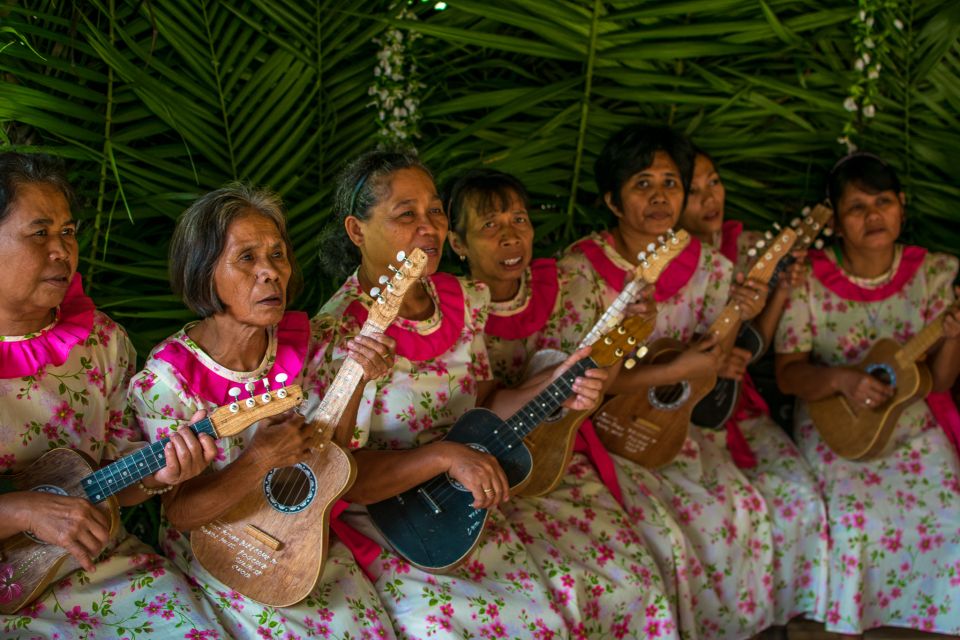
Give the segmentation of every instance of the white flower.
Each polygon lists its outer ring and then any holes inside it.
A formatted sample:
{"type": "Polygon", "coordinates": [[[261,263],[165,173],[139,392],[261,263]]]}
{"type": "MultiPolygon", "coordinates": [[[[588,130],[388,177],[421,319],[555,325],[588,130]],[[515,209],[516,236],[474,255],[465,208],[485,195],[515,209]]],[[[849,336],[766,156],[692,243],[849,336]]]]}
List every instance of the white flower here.
{"type": "Polygon", "coordinates": [[[872,28],[875,22],[873,17],[871,16],[866,20],[866,24],[868,28],[872,28]]]}
{"type": "Polygon", "coordinates": [[[904,24],[898,19],[894,19],[893,23],[896,29],[902,31],[904,27],[904,24]]]}
{"type": "Polygon", "coordinates": [[[869,53],[865,52],[864,52],[862,56],[864,63],[868,65],[871,61],[871,57],[869,53]]]}
{"type": "Polygon", "coordinates": [[[865,65],[864,64],[862,59],[857,59],[854,66],[857,71],[863,71],[865,65]]]}
{"type": "Polygon", "coordinates": [[[864,41],[863,45],[869,49],[871,49],[875,48],[875,44],[872,38],[867,37],[864,41]]]}
{"type": "Polygon", "coordinates": [[[859,20],[862,22],[866,20],[866,13],[864,10],[860,10],[859,15],[859,20]]]}
{"type": "Polygon", "coordinates": [[[872,118],[876,115],[875,105],[869,104],[864,106],[863,111],[863,115],[867,118],[872,118]]]}
{"type": "Polygon", "coordinates": [[[858,106],[856,100],[852,97],[847,97],[843,104],[844,109],[851,112],[854,112],[858,110],[858,106]]]}
{"type": "Polygon", "coordinates": [[[879,66],[870,69],[868,73],[868,78],[872,80],[878,79],[879,75],[879,66]]]}

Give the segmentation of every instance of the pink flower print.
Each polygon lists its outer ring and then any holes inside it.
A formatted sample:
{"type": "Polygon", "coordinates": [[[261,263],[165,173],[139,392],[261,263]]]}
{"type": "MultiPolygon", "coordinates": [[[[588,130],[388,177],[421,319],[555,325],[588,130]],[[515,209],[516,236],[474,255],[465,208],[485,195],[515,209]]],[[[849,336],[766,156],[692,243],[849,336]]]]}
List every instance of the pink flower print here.
{"type": "Polygon", "coordinates": [[[620,639],[625,637],[629,631],[632,618],[632,614],[627,614],[621,622],[612,624],[611,631],[613,633],[614,637],[620,639]]]}
{"type": "Polygon", "coordinates": [[[258,635],[262,638],[267,639],[271,639],[274,637],[271,629],[265,626],[260,626],[257,630],[258,635]]]}
{"type": "Polygon", "coordinates": [[[167,404],[161,408],[161,415],[165,417],[172,417],[174,414],[174,409],[171,405],[167,404]]]}
{"type": "Polygon", "coordinates": [[[97,388],[102,394],[106,395],[105,381],[105,377],[98,367],[94,367],[86,372],[89,384],[97,388]]]}
{"type": "MultiPolygon", "coordinates": [[[[440,608],[441,613],[448,618],[453,616],[455,611],[451,603],[444,603],[440,608]]],[[[489,613],[490,616],[497,615],[495,605],[490,605],[490,608],[488,608],[488,613],[492,608],[494,611],[494,613],[489,613]]]]}
{"type": "Polygon", "coordinates": [[[7,454],[0,456],[0,469],[8,470],[12,469],[16,461],[16,456],[13,454],[7,454]]]}
{"type": "Polygon", "coordinates": [[[650,620],[645,627],[644,631],[647,638],[657,638],[661,637],[662,627],[663,626],[660,620],[650,620]]]}
{"type": "Polygon", "coordinates": [[[477,560],[474,560],[468,564],[466,568],[469,573],[472,580],[478,582],[487,576],[484,564],[477,560]]]}
{"type": "Polygon", "coordinates": [[[89,614],[81,609],[80,605],[76,605],[72,610],[66,612],[67,619],[71,626],[78,626],[82,621],[89,624],[93,623],[89,614]]]}
{"type": "Polygon", "coordinates": [[[21,583],[17,582],[13,565],[9,564],[0,565],[0,602],[5,603],[12,602],[21,596],[23,591],[21,583]]]}
{"type": "Polygon", "coordinates": [[[159,614],[161,610],[161,605],[154,601],[149,602],[144,609],[149,617],[159,614]]]}
{"type": "Polygon", "coordinates": [[[155,431],[155,439],[158,440],[169,437],[170,435],[170,431],[169,427],[158,427],[155,431]]]}
{"type": "Polygon", "coordinates": [[[141,391],[144,395],[155,385],[157,378],[155,374],[148,372],[146,372],[137,377],[133,385],[133,387],[141,391]]]}
{"type": "Polygon", "coordinates": [[[65,427],[70,427],[76,412],[67,401],[64,401],[55,408],[51,420],[55,424],[65,427]]]}
{"type": "Polygon", "coordinates": [[[569,574],[564,574],[561,578],[561,582],[565,588],[571,588],[575,585],[575,581],[573,577],[569,574]]]}

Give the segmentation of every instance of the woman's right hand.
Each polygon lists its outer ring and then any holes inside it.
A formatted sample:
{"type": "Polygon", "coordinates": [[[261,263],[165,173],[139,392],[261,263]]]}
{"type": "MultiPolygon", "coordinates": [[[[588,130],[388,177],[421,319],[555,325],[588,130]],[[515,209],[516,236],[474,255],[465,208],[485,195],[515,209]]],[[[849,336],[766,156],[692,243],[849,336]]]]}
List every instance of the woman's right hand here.
{"type": "Polygon", "coordinates": [[[472,507],[488,509],[509,500],[509,485],[504,471],[495,457],[459,443],[445,441],[436,444],[444,448],[443,453],[447,460],[447,474],[472,493],[475,499],[472,507]]]}
{"type": "Polygon", "coordinates": [[[875,409],[882,405],[894,395],[896,391],[894,387],[885,384],[869,374],[852,369],[834,368],[835,385],[840,391],[857,410],[870,409],[875,409]]]}
{"type": "Polygon", "coordinates": [[[250,456],[263,474],[273,468],[291,466],[304,460],[310,453],[310,447],[315,428],[311,423],[307,423],[302,415],[291,409],[281,414],[269,417],[259,422],[256,432],[244,455],[250,456]]]}
{"type": "Polygon", "coordinates": [[[110,522],[107,515],[83,498],[30,491],[8,493],[0,497],[0,514],[18,523],[17,528],[21,531],[29,532],[43,542],[63,548],[88,572],[94,571],[94,560],[108,544],[110,532],[110,522]]]}
{"type": "Polygon", "coordinates": [[[677,382],[708,373],[718,373],[721,362],[721,354],[716,335],[711,334],[704,337],[697,342],[692,344],[670,363],[673,376],[677,382]]]}

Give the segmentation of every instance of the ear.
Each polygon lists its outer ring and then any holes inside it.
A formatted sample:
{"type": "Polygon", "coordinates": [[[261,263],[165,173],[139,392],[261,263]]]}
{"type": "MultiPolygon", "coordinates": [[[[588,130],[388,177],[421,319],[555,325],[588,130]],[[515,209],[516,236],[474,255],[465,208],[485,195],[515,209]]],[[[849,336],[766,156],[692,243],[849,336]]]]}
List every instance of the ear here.
{"type": "Polygon", "coordinates": [[[451,230],[448,233],[448,240],[452,249],[457,255],[462,257],[467,255],[467,250],[466,243],[462,241],[457,232],[451,230]]]}
{"type": "Polygon", "coordinates": [[[347,234],[351,241],[358,247],[363,247],[364,242],[363,222],[354,216],[347,216],[344,221],[344,226],[347,234]]]}
{"type": "Polygon", "coordinates": [[[612,196],[612,192],[606,192],[604,195],[604,201],[609,209],[617,218],[621,218],[623,214],[619,208],[615,205],[612,196]]]}
{"type": "Polygon", "coordinates": [[[901,191],[898,195],[899,200],[901,204],[901,206],[905,208],[906,204],[906,198],[905,193],[901,191]]]}

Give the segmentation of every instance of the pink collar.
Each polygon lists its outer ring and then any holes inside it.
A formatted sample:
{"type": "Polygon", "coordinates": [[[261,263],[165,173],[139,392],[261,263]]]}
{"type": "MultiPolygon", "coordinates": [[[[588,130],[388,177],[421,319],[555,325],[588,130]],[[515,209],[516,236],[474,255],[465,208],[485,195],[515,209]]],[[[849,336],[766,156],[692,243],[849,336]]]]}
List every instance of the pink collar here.
{"type": "MultiPolygon", "coordinates": [[[[462,334],[465,324],[464,294],[461,285],[455,276],[438,272],[429,277],[437,296],[436,302],[440,316],[440,324],[436,329],[426,334],[422,334],[417,331],[414,323],[400,319],[389,326],[385,333],[397,341],[396,353],[409,360],[419,362],[433,359],[445,353],[451,349],[462,334]]],[[[344,313],[351,316],[361,325],[366,321],[368,314],[367,305],[357,297],[348,305],[344,313]]]]}
{"type": "Polygon", "coordinates": [[[852,281],[835,262],[831,261],[823,250],[809,249],[808,256],[814,277],[832,292],[847,300],[863,302],[874,302],[886,299],[901,291],[912,279],[923,264],[927,251],[918,246],[906,246],[903,250],[899,267],[897,271],[889,282],[875,288],[864,287],[852,281]]]}
{"type": "Polygon", "coordinates": [[[95,305],[91,299],[84,294],[80,274],[74,276],[58,309],[56,321],[36,334],[24,339],[6,340],[0,337],[0,378],[7,379],[38,375],[47,365],[58,366],[66,362],[73,347],[85,341],[92,331],[94,320],[95,305]]]}
{"type": "MultiPolygon", "coordinates": [[[[655,300],[661,302],[670,299],[680,291],[689,281],[698,268],[702,249],[700,241],[696,237],[691,237],[691,243],[669,265],[662,273],[655,286],[655,300]]],[[[614,262],[597,240],[604,242],[612,251],[614,244],[612,235],[604,230],[598,237],[587,237],[574,244],[572,249],[583,253],[593,267],[612,289],[620,291],[625,287],[628,271],[614,262]]]]}
{"type": "Polygon", "coordinates": [[[736,266],[739,258],[738,244],[738,240],[743,230],[743,223],[739,221],[731,220],[723,222],[721,233],[720,253],[728,259],[736,266]]]}
{"type": "Polygon", "coordinates": [[[490,312],[484,331],[489,335],[507,340],[525,339],[543,328],[552,314],[559,291],[556,261],[552,259],[539,259],[532,261],[528,271],[528,279],[530,294],[523,308],[515,314],[500,315],[490,312]]]}
{"type": "MultiPolygon", "coordinates": [[[[192,393],[207,402],[217,405],[228,403],[230,397],[228,393],[230,388],[240,386],[238,381],[223,377],[203,363],[181,339],[172,339],[154,356],[174,366],[192,393]]],[[[309,318],[304,312],[287,311],[276,328],[276,350],[275,359],[267,375],[275,389],[276,374],[285,373],[288,378],[287,384],[293,384],[298,380],[306,358],[311,332],[309,318]]],[[[259,393],[264,390],[259,386],[254,393],[259,393]]]]}

